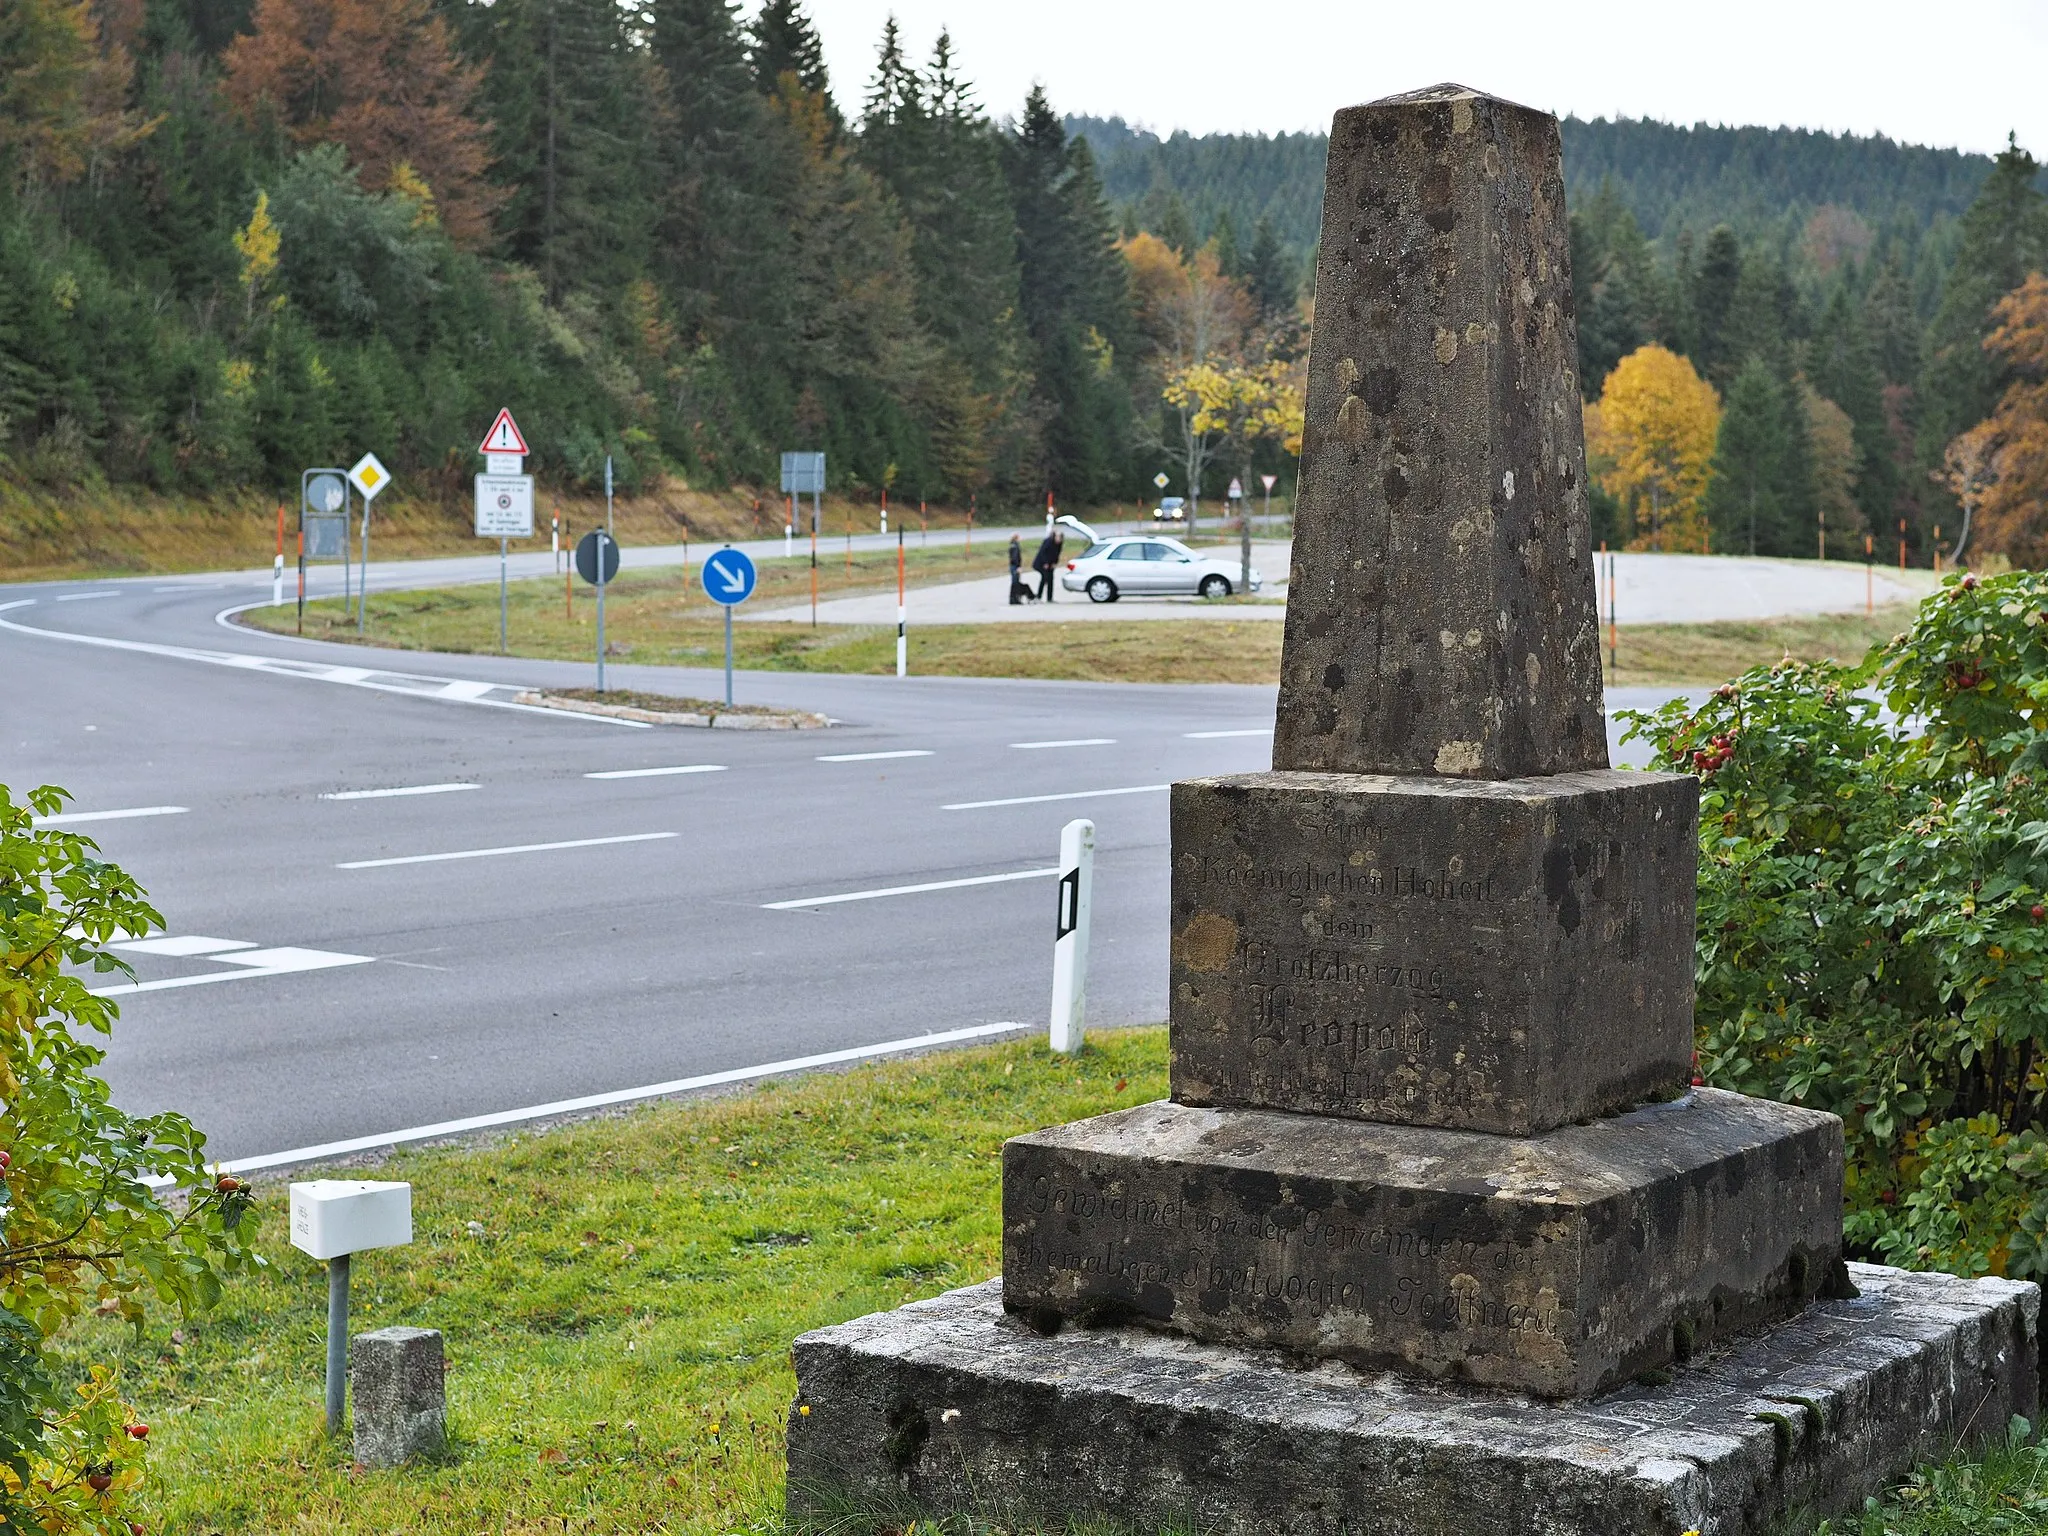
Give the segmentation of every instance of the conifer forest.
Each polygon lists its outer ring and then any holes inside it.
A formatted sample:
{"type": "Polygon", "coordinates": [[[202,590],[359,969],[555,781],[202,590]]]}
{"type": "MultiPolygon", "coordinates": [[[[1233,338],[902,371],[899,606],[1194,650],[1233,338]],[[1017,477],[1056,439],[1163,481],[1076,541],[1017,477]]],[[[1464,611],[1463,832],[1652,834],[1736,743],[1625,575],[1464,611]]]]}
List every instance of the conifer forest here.
{"type": "MultiPolygon", "coordinates": [[[[1042,87],[1020,102],[984,102],[947,36],[908,37],[890,22],[865,80],[832,79],[804,0],[365,0],[0,0],[0,489],[122,488],[199,497],[294,487],[301,468],[372,447],[415,494],[463,497],[478,432],[501,404],[519,415],[544,482],[588,491],[612,459],[622,487],[774,485],[779,451],[825,450],[835,491],[1001,508],[1138,501],[1164,472],[1174,492],[1214,498],[1234,475],[1294,475],[1325,142],[1318,132],[1162,137],[1117,118],[1067,117],[1042,87]]],[[[1566,119],[1564,141],[1596,537],[1633,548],[1909,560],[2048,559],[2048,199],[2026,146],[1990,157],[1803,130],[1566,119]]]]}

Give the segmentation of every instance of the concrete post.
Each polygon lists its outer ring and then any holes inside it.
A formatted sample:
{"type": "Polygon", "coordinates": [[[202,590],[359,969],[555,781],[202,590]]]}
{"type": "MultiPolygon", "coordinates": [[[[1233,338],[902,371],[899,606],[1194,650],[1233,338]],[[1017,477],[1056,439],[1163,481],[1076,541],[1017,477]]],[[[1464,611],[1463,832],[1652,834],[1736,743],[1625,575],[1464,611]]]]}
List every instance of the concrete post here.
{"type": "Polygon", "coordinates": [[[359,1334],[351,1343],[350,1379],[354,1400],[354,1460],[367,1466],[388,1467],[440,1451],[445,1443],[445,1397],[443,1335],[437,1330],[391,1327],[359,1334]]]}

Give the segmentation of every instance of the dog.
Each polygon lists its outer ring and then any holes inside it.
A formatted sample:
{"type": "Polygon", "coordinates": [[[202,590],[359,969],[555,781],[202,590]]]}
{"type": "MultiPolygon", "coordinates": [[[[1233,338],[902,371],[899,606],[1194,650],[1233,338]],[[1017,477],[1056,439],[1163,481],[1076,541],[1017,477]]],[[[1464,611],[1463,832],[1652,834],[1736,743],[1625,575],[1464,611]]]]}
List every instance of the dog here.
{"type": "Polygon", "coordinates": [[[1014,575],[1011,580],[1009,600],[1013,606],[1025,602],[1034,602],[1038,601],[1035,586],[1014,575]]]}

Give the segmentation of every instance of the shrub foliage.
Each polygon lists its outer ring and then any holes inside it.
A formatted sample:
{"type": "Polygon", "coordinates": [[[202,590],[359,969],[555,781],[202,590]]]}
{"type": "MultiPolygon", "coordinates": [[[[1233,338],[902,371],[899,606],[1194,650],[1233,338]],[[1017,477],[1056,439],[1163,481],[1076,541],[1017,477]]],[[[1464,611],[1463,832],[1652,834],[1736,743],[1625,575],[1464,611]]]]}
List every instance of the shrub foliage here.
{"type": "Polygon", "coordinates": [[[65,795],[49,787],[32,790],[21,805],[0,784],[0,1536],[60,1536],[69,1532],[129,1533],[123,1502],[142,1480],[147,1437],[104,1368],[70,1382],[49,1357],[54,1336],[88,1310],[140,1323],[147,1295],[188,1312],[212,1305],[226,1275],[251,1264],[249,1195],[235,1179],[209,1174],[202,1156],[204,1138],[180,1115],[129,1116],[111,1103],[107,1085],[92,1073],[105,1054],[89,1037],[109,1034],[118,1009],[87,986],[91,974],[128,970],[105,946],[162,922],[131,877],[100,859],[90,839],[35,823],[59,811],[65,795]]]}
{"type": "Polygon", "coordinates": [[[1712,1085],[1827,1109],[1844,1118],[1848,1151],[1847,1230],[1853,1251],[1903,1266],[2048,1279],[2048,714],[2048,575],[2018,572],[1989,579],[1954,577],[1923,606],[1912,628],[1855,666],[1790,663],[1750,671],[1695,708],[1684,699],[1631,719],[1631,735],[1654,742],[1660,763],[1702,778],[1697,966],[1699,1074],[1712,1085]]]}

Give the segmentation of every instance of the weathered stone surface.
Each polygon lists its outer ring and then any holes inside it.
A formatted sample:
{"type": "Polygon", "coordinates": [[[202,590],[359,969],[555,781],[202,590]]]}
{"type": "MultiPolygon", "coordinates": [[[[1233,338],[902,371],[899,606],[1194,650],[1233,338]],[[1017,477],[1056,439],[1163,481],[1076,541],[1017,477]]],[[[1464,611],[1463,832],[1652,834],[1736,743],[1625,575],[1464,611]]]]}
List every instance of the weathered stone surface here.
{"type": "Polygon", "coordinates": [[[1123,1327],[1041,1337],[1001,1311],[996,1281],[801,1337],[794,1347],[799,1393],[788,1423],[791,1512],[824,1514],[848,1503],[901,1516],[974,1514],[1000,1523],[1089,1518],[1149,1532],[1174,1523],[1218,1536],[1570,1536],[1754,1536],[1791,1508],[1849,1508],[1952,1440],[1999,1435],[2012,1414],[2035,1414],[2039,1291],[2032,1285],[1857,1266],[1849,1270],[1860,1297],[1814,1305],[1793,1322],[1697,1360],[1660,1385],[1635,1384],[1597,1401],[1563,1406],[1429,1387],[1332,1363],[1301,1371],[1273,1352],[1196,1343],[1123,1327]]]}
{"type": "Polygon", "coordinates": [[[1554,117],[1450,85],[1338,112],[1331,131],[1273,766],[1278,769],[1505,778],[1607,767],[1559,132],[1554,117]]]}
{"type": "Polygon", "coordinates": [[[1721,1334],[1795,1313],[1839,1274],[1843,1164],[1841,1122],[1823,1113],[1703,1088],[1680,1100],[1531,1139],[1257,1111],[1213,1111],[1158,1102],[1017,1137],[1003,1149],[1004,1304],[1035,1321],[1128,1319],[1215,1341],[1244,1343],[1552,1397],[1586,1396],[1690,1354],[1721,1334]]]}
{"type": "Polygon", "coordinates": [[[408,1327],[392,1327],[358,1334],[351,1340],[350,1385],[353,1398],[353,1459],[368,1466],[396,1466],[414,1458],[439,1453],[445,1444],[445,1396],[443,1342],[440,1331],[408,1327]]]}
{"type": "Polygon", "coordinates": [[[1506,781],[1267,772],[1179,782],[1172,789],[1171,1091],[1179,1102],[1268,1107],[1524,1135],[1676,1093],[1689,1081],[1692,1050],[1697,784],[1691,776],[1602,771],[1506,781]]]}

